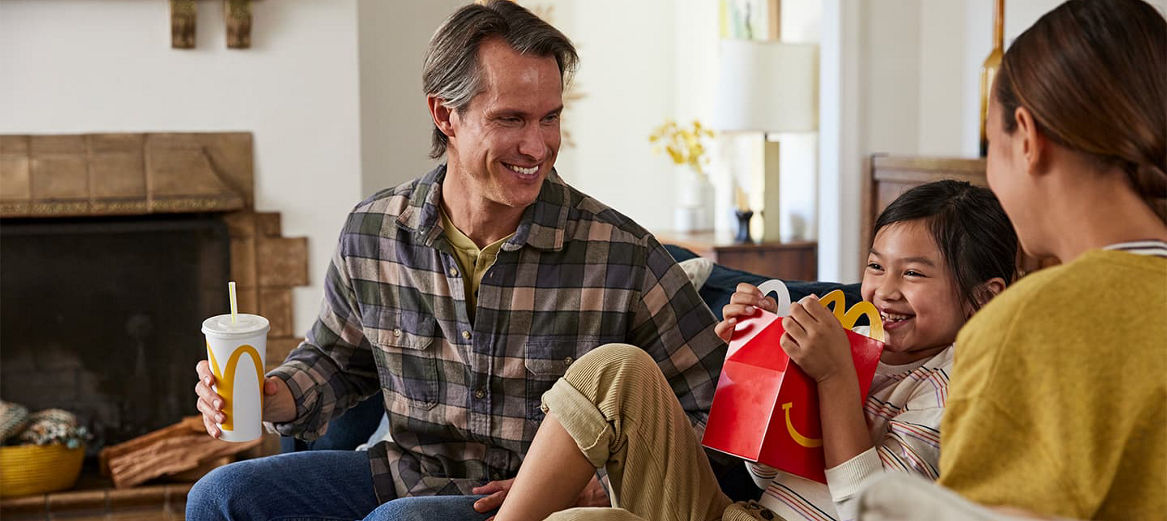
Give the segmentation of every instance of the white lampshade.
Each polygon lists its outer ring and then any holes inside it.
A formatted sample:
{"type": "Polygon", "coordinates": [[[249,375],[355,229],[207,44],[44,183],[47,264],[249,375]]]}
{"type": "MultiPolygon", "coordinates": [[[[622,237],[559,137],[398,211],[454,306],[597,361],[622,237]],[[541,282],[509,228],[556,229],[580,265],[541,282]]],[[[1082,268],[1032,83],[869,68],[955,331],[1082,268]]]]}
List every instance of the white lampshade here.
{"type": "Polygon", "coordinates": [[[722,40],[720,50],[720,72],[712,122],[713,128],[725,132],[753,131],[760,132],[808,132],[817,130],[818,116],[818,45],[748,40],[722,40]]]}

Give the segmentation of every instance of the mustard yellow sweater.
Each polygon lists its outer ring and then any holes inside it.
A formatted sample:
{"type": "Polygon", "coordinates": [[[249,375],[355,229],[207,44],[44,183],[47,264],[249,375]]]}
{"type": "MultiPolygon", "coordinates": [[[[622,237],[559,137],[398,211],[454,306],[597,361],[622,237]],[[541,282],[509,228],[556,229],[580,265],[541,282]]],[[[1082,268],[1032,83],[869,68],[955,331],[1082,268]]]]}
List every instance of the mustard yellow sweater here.
{"type": "Polygon", "coordinates": [[[987,505],[1012,505],[1044,514],[1086,519],[1159,519],[1167,514],[1167,259],[1115,251],[1094,250],[1068,264],[1033,273],[999,296],[972,318],[958,335],[950,394],[941,430],[941,483],[969,499],[987,505]]]}

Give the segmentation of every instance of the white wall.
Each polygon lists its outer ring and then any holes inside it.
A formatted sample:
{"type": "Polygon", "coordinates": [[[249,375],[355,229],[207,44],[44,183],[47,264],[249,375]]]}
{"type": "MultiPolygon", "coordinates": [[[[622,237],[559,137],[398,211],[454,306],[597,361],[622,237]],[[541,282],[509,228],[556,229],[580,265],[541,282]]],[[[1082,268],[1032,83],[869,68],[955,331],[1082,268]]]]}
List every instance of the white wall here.
{"type": "Polygon", "coordinates": [[[571,132],[576,148],[562,147],[557,168],[569,183],[630,217],[649,229],[668,229],[671,225],[675,171],[667,158],[652,155],[648,138],[654,127],[675,116],[674,107],[678,89],[674,84],[675,64],[674,50],[676,5],[672,0],[566,0],[557,2],[524,2],[529,7],[554,6],[553,21],[575,44],[580,57],[580,66],[573,89],[585,96],[573,104],[563,117],[563,128],[571,132]]]}
{"type": "Polygon", "coordinates": [[[358,20],[360,79],[360,116],[362,179],[361,192],[364,197],[382,189],[398,185],[421,175],[436,165],[437,161],[429,159],[431,118],[428,112],[422,87],[421,74],[424,56],[430,37],[443,20],[465,2],[456,0],[418,0],[395,2],[380,0],[358,0],[358,20]]]}
{"type": "Polygon", "coordinates": [[[860,99],[863,121],[861,142],[864,152],[881,151],[896,153],[914,153],[917,147],[919,122],[919,58],[921,46],[919,31],[921,0],[881,0],[877,2],[862,2],[860,9],[864,26],[860,36],[863,53],[860,57],[860,99]]]}
{"type": "Polygon", "coordinates": [[[856,280],[859,268],[859,182],[861,178],[861,161],[860,146],[862,134],[861,118],[862,108],[861,96],[862,70],[860,64],[863,47],[861,33],[862,24],[860,4],[851,0],[822,0],[820,80],[820,125],[818,213],[818,276],[820,280],[845,281],[856,280]]]}
{"type": "Polygon", "coordinates": [[[288,0],[253,2],[252,49],[226,50],[221,2],[200,2],[196,50],[171,50],[168,2],[131,0],[3,0],[0,4],[0,133],[55,133],[165,131],[253,131],[257,210],[282,212],[285,236],[308,236],[310,287],[295,290],[295,330],[303,335],[320,307],[323,275],[346,212],[361,198],[356,0],[288,0]]]}
{"type": "MultiPolygon", "coordinates": [[[[974,125],[975,140],[971,149],[962,149],[966,134],[962,126],[964,115],[964,96],[968,95],[963,86],[972,84],[975,98],[979,81],[979,67],[967,67],[964,60],[965,35],[968,24],[965,20],[965,7],[960,1],[946,1],[938,2],[923,0],[920,4],[919,28],[918,137],[916,153],[923,155],[976,155],[979,133],[974,125]]],[[[981,62],[988,53],[987,49],[980,57],[981,62]]],[[[972,114],[974,121],[978,115],[972,114]]]]}

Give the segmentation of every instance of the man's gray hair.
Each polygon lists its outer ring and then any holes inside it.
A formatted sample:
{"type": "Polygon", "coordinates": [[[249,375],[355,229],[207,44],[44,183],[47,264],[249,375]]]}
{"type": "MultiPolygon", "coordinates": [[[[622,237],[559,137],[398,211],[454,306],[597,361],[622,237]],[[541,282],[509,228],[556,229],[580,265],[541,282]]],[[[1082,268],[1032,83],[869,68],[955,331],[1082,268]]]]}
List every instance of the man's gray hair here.
{"type": "MultiPolygon", "coordinates": [[[[423,67],[423,88],[426,94],[442,99],[444,105],[461,113],[467,108],[471,99],[484,89],[478,53],[481,42],[492,37],[501,38],[518,53],[556,59],[561,76],[561,85],[568,85],[578,63],[578,55],[571,41],[561,32],[526,9],[509,0],[488,0],[480,4],[470,4],[459,9],[439,27],[431,39],[423,67]]],[[[449,138],[434,125],[430,157],[439,158],[446,152],[449,138]]]]}

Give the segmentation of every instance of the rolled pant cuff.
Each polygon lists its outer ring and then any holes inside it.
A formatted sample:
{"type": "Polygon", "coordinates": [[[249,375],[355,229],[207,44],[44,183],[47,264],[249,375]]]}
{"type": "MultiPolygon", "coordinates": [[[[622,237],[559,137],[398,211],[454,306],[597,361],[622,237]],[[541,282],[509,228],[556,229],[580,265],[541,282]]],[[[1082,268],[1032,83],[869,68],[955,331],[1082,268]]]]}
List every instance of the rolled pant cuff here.
{"type": "Polygon", "coordinates": [[[610,443],[614,436],[613,428],[592,400],[574,387],[565,378],[560,378],[542,397],[542,408],[545,413],[554,413],[558,421],[575,441],[583,454],[596,469],[603,468],[609,459],[611,452],[610,443]]]}

